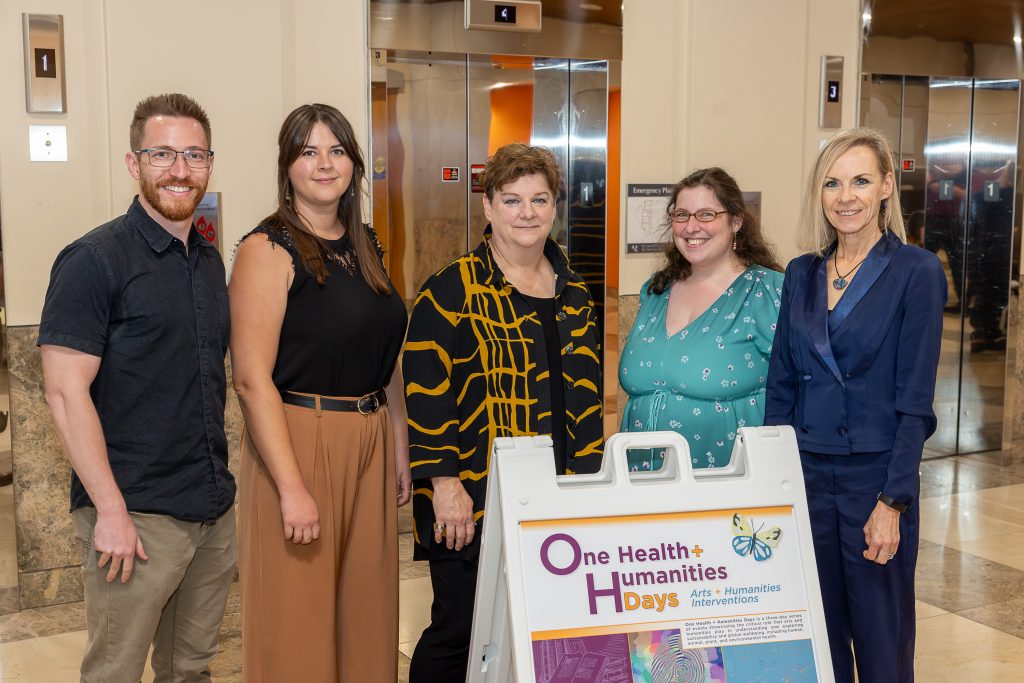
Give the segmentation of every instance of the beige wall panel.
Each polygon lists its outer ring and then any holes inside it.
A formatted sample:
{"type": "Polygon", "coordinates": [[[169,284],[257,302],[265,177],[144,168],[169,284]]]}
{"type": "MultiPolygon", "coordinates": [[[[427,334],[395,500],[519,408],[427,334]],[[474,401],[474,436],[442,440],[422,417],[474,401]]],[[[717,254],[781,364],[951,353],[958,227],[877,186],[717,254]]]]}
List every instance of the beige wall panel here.
{"type": "MultiPolygon", "coordinates": [[[[808,169],[816,154],[819,141],[834,131],[817,129],[820,57],[826,54],[845,57],[844,127],[854,126],[859,72],[860,1],[765,3],[754,0],[737,0],[727,3],[668,0],[625,3],[622,126],[622,171],[623,197],[627,183],[674,182],[695,168],[720,164],[735,176],[743,189],[763,192],[762,216],[770,239],[777,244],[783,263],[798,254],[796,230],[808,169]]],[[[623,241],[619,285],[621,294],[634,294],[658,264],[659,256],[625,254],[623,241]]],[[[625,200],[621,221],[625,227],[625,200]]]]}
{"type": "Polygon", "coordinates": [[[194,98],[206,109],[211,121],[215,162],[208,190],[222,192],[223,210],[221,244],[227,258],[237,240],[273,208],[277,129],[282,117],[282,63],[281,10],[279,2],[252,3],[245,0],[181,0],[171,5],[138,2],[134,0],[107,0],[108,69],[113,210],[116,215],[125,211],[138,186],[128,173],[123,160],[128,148],[128,130],[135,105],[145,96],[165,92],[182,92],[194,98]],[[156,30],[167,38],[154,39],[156,30]]]}
{"type": "MultiPolygon", "coordinates": [[[[677,181],[690,166],[688,140],[693,108],[689,95],[692,76],[689,66],[693,58],[690,47],[693,5],[692,0],[632,0],[624,3],[623,59],[621,77],[621,186],[619,295],[636,294],[659,262],[660,256],[645,254],[626,254],[626,185],[640,183],[665,183],[677,181]]],[[[699,68],[711,68],[712,59],[699,59],[699,68]]]]}
{"type": "MultiPolygon", "coordinates": [[[[368,138],[368,70],[366,42],[367,21],[365,0],[345,0],[338,2],[325,2],[321,0],[283,0],[281,12],[282,32],[284,36],[284,50],[285,77],[284,84],[285,114],[299,104],[318,102],[336,106],[351,123],[365,155],[368,138]]],[[[275,121],[275,135],[279,123],[275,121]]]]}
{"type": "Polygon", "coordinates": [[[0,205],[3,233],[5,293],[8,325],[36,324],[48,281],[50,265],[61,248],[88,229],[110,218],[110,167],[107,150],[105,55],[103,14],[90,3],[68,0],[22,0],[0,3],[0,71],[0,136],[0,205]],[[29,114],[25,112],[22,12],[64,14],[68,114],[29,114]],[[67,127],[68,162],[29,162],[28,125],[58,125],[67,127]]]}

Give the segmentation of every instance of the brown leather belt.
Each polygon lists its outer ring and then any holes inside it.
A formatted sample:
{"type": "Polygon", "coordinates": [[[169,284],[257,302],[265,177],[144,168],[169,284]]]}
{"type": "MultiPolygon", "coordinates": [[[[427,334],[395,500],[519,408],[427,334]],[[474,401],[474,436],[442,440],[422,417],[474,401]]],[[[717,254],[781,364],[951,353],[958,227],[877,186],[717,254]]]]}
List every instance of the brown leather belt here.
{"type": "MultiPolygon", "coordinates": [[[[354,400],[319,397],[320,410],[348,412],[358,412],[364,415],[372,414],[387,404],[387,398],[385,390],[381,389],[354,400]]],[[[284,403],[301,407],[315,409],[317,404],[317,397],[286,392],[281,395],[284,403]]]]}

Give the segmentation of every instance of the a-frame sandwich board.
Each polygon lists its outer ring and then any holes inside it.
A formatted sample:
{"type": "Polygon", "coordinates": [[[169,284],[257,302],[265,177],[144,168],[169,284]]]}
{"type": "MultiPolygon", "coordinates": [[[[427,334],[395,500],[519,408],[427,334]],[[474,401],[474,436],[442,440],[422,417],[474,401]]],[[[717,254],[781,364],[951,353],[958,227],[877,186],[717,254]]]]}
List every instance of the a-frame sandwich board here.
{"type": "Polygon", "coordinates": [[[764,681],[833,681],[798,448],[791,427],[740,428],[729,466],[709,470],[691,469],[688,443],[675,432],[619,433],[607,440],[602,471],[590,475],[554,476],[551,442],[547,437],[499,438],[492,449],[467,682],[474,683],[526,682],[551,683],[631,683],[635,680],[764,681]],[[665,448],[664,466],[656,472],[628,472],[628,449],[665,448]]]}

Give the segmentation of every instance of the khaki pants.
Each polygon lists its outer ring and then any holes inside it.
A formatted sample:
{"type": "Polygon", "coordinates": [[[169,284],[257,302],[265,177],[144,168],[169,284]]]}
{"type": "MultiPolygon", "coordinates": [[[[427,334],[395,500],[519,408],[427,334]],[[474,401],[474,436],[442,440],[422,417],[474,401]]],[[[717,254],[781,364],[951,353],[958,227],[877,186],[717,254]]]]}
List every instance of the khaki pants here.
{"type": "Polygon", "coordinates": [[[149,647],[153,645],[152,665],[156,683],[187,683],[210,680],[209,663],[217,651],[218,635],[236,563],[236,521],[233,507],[214,523],[186,522],[162,515],[130,513],[149,559],[145,562],[136,558],[134,572],[127,583],[121,584],[120,575],[110,584],[105,579],[109,566],[97,569],[99,554],[92,543],[97,511],[89,506],[72,512],[82,553],[88,638],[81,670],[81,683],[136,683],[142,676],[149,647]]]}

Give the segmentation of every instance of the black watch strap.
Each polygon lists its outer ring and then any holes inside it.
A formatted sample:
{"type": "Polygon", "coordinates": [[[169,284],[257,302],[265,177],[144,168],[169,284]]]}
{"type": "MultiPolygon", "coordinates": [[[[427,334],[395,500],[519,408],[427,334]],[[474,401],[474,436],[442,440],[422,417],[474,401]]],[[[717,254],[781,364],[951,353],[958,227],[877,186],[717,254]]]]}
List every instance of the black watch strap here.
{"type": "Polygon", "coordinates": [[[880,502],[902,514],[908,511],[908,505],[899,502],[887,495],[883,492],[879,492],[876,499],[880,502]]]}

